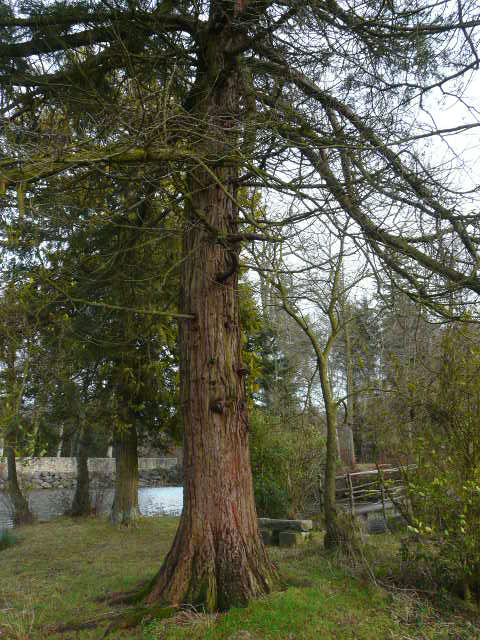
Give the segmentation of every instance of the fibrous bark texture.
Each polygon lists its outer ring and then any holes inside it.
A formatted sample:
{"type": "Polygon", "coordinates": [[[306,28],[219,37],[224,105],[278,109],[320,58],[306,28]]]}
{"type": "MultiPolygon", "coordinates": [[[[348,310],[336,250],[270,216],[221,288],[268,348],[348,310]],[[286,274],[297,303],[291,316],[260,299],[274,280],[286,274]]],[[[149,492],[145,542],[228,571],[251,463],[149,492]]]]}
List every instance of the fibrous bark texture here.
{"type": "Polygon", "coordinates": [[[180,525],[173,544],[147,598],[150,603],[160,599],[173,604],[188,603],[202,606],[209,611],[247,603],[249,599],[268,593],[275,582],[276,572],[268,558],[260,537],[254,502],[248,444],[248,420],[244,381],[245,369],[241,359],[241,333],[238,308],[238,246],[227,238],[237,232],[236,180],[239,176],[234,156],[238,147],[239,73],[234,60],[224,52],[235,35],[228,31],[228,22],[224,22],[224,3],[211,2],[210,37],[206,38],[204,56],[190,100],[196,121],[196,133],[190,142],[204,161],[192,167],[188,181],[188,201],[184,236],[181,310],[194,318],[180,322],[181,404],[184,422],[184,506],[180,525]],[[214,162],[229,157],[225,163],[214,162]]]}
{"type": "MultiPolygon", "coordinates": [[[[184,323],[182,329],[182,375],[181,396],[184,420],[184,510],[174,543],[156,580],[148,601],[159,598],[175,604],[185,602],[202,605],[208,610],[224,609],[268,592],[272,587],[274,572],[260,539],[254,503],[248,444],[248,420],[241,357],[241,339],[238,317],[237,276],[233,273],[227,282],[217,282],[217,275],[225,270],[225,250],[210,240],[205,232],[192,228],[185,235],[185,254],[190,257],[184,263],[184,305],[195,318],[184,323]]],[[[211,185],[196,195],[198,205],[218,224],[231,224],[235,215],[231,201],[219,187],[211,185]]]]}

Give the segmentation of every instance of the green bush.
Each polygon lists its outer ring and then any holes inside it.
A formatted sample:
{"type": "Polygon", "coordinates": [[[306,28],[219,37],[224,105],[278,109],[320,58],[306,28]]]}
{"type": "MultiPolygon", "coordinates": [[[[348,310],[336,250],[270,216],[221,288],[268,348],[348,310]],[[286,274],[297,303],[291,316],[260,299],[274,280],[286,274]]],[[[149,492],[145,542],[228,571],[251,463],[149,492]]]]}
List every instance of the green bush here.
{"type": "Polygon", "coordinates": [[[5,529],[0,532],[0,551],[4,550],[13,546],[14,546],[20,542],[19,536],[14,535],[9,529],[5,529]]]}
{"type": "Polygon", "coordinates": [[[460,592],[468,599],[472,590],[480,600],[480,468],[474,471],[472,479],[459,482],[458,473],[439,468],[437,473],[428,476],[424,473],[417,474],[409,483],[409,494],[414,505],[414,518],[410,530],[414,535],[416,549],[414,553],[415,561],[422,562],[432,583],[460,592]]]}
{"type": "Polygon", "coordinates": [[[250,451],[255,498],[258,515],[271,518],[295,517],[301,514],[313,499],[313,495],[318,486],[318,478],[323,468],[325,449],[325,441],[318,426],[296,424],[295,419],[290,419],[287,425],[277,418],[257,409],[252,412],[250,420],[250,451]]]}
{"type": "Polygon", "coordinates": [[[286,468],[288,457],[288,448],[275,431],[272,421],[269,417],[258,411],[253,411],[250,420],[250,453],[255,499],[257,512],[260,517],[282,518],[287,516],[289,505],[287,483],[286,468]]]}
{"type": "Polygon", "coordinates": [[[451,327],[444,333],[439,354],[436,373],[425,407],[423,430],[416,438],[417,468],[409,474],[407,488],[412,511],[411,530],[417,540],[414,555],[426,567],[429,578],[438,585],[461,590],[466,599],[474,591],[480,600],[480,338],[478,331],[465,327],[451,327]]]}

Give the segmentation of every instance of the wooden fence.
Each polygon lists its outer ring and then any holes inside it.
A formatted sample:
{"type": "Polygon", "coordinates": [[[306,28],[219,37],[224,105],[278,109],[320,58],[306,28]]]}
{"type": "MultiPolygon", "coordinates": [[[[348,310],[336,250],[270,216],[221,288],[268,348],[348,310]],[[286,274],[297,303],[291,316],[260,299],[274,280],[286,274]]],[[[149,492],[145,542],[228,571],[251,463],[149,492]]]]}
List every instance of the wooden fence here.
{"type": "Polygon", "coordinates": [[[406,500],[406,492],[401,468],[387,467],[379,468],[374,470],[346,473],[336,477],[336,504],[356,515],[377,511],[382,511],[386,519],[386,511],[401,505],[405,508],[406,500]]]}

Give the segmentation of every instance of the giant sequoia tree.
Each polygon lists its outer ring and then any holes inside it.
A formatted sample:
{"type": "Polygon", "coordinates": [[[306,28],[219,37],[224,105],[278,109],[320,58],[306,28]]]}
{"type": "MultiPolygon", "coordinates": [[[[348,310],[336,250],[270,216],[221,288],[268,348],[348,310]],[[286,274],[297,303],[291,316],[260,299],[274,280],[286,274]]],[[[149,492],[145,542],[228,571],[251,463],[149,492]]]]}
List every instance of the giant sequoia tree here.
{"type": "MultiPolygon", "coordinates": [[[[360,250],[372,250],[411,294],[438,308],[453,286],[480,293],[477,265],[478,221],[470,196],[463,194],[420,155],[422,142],[439,133],[416,119],[417,106],[427,104],[429,90],[449,89],[478,66],[476,46],[479,18],[472,3],[373,2],[226,0],[151,3],[143,0],[23,4],[21,10],[0,4],[0,71],[3,123],[0,170],[5,216],[16,196],[21,217],[17,225],[22,233],[31,218],[42,215],[47,225],[49,208],[36,205],[37,196],[58,173],[80,182],[93,173],[117,176],[135,166],[155,190],[168,181],[183,239],[182,279],[179,311],[181,394],[185,438],[185,487],[183,516],[171,550],[149,590],[146,599],[202,604],[208,609],[225,608],[271,590],[276,574],[260,541],[255,514],[248,454],[248,422],[241,352],[237,284],[240,249],[244,241],[275,240],[313,218],[344,230],[347,217],[360,250]],[[278,192],[271,213],[252,212],[238,196],[240,186],[278,192]],[[444,262],[445,247],[452,260],[444,262]]],[[[473,119],[463,129],[478,125],[473,119]]]]}

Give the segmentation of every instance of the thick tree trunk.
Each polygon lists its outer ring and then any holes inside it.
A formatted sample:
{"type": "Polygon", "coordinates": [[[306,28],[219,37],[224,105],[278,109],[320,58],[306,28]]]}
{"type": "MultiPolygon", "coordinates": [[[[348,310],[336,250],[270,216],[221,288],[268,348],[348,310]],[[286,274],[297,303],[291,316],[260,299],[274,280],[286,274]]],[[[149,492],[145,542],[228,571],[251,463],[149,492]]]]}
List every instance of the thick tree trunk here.
{"type": "Polygon", "coordinates": [[[88,516],[91,512],[90,487],[90,483],[88,465],[88,452],[90,441],[90,436],[88,428],[83,427],[80,434],[79,439],[78,451],[76,459],[77,463],[77,483],[71,509],[71,515],[77,517],[88,516]]]}
{"type": "MultiPolygon", "coordinates": [[[[225,271],[225,250],[211,239],[205,230],[191,229],[186,233],[183,284],[184,312],[191,313],[195,319],[183,323],[181,334],[181,397],[184,421],[184,506],[181,522],[171,549],[149,595],[149,602],[159,599],[174,603],[186,602],[203,606],[208,610],[225,609],[235,604],[245,604],[249,599],[269,592],[273,585],[275,573],[260,539],[254,503],[248,444],[248,421],[241,356],[241,337],[238,312],[237,276],[235,272],[224,282],[217,282],[218,275],[225,271]]],[[[226,230],[234,222],[235,214],[231,200],[221,188],[211,185],[196,195],[197,206],[208,216],[211,223],[226,230]]]]}
{"type": "Polygon", "coordinates": [[[130,423],[127,429],[118,434],[115,445],[116,473],[115,494],[111,512],[110,518],[113,523],[125,526],[135,526],[139,516],[138,503],[138,463],[137,440],[137,433],[134,418],[130,423]]]}
{"type": "Polygon", "coordinates": [[[239,144],[233,129],[238,108],[238,76],[232,60],[222,50],[235,34],[215,31],[213,23],[216,19],[223,21],[224,13],[211,17],[212,31],[206,39],[205,68],[200,68],[194,93],[198,140],[192,140],[200,157],[210,164],[210,172],[197,165],[189,174],[190,205],[186,208],[187,220],[184,236],[181,310],[194,318],[181,322],[181,401],[184,423],[184,504],[182,518],[172,547],[146,600],[199,605],[210,611],[247,603],[249,599],[268,593],[273,586],[277,573],[268,558],[260,537],[254,501],[248,446],[248,421],[244,382],[245,368],[242,364],[237,285],[238,248],[224,238],[238,231],[235,181],[239,172],[231,158],[239,144]]]}
{"type": "Polygon", "coordinates": [[[28,502],[24,496],[20,488],[17,475],[15,450],[13,440],[16,440],[15,435],[11,433],[7,440],[6,450],[8,478],[7,482],[9,498],[11,502],[13,510],[13,519],[14,525],[19,526],[32,523],[34,519],[29,507],[28,502]]]}

